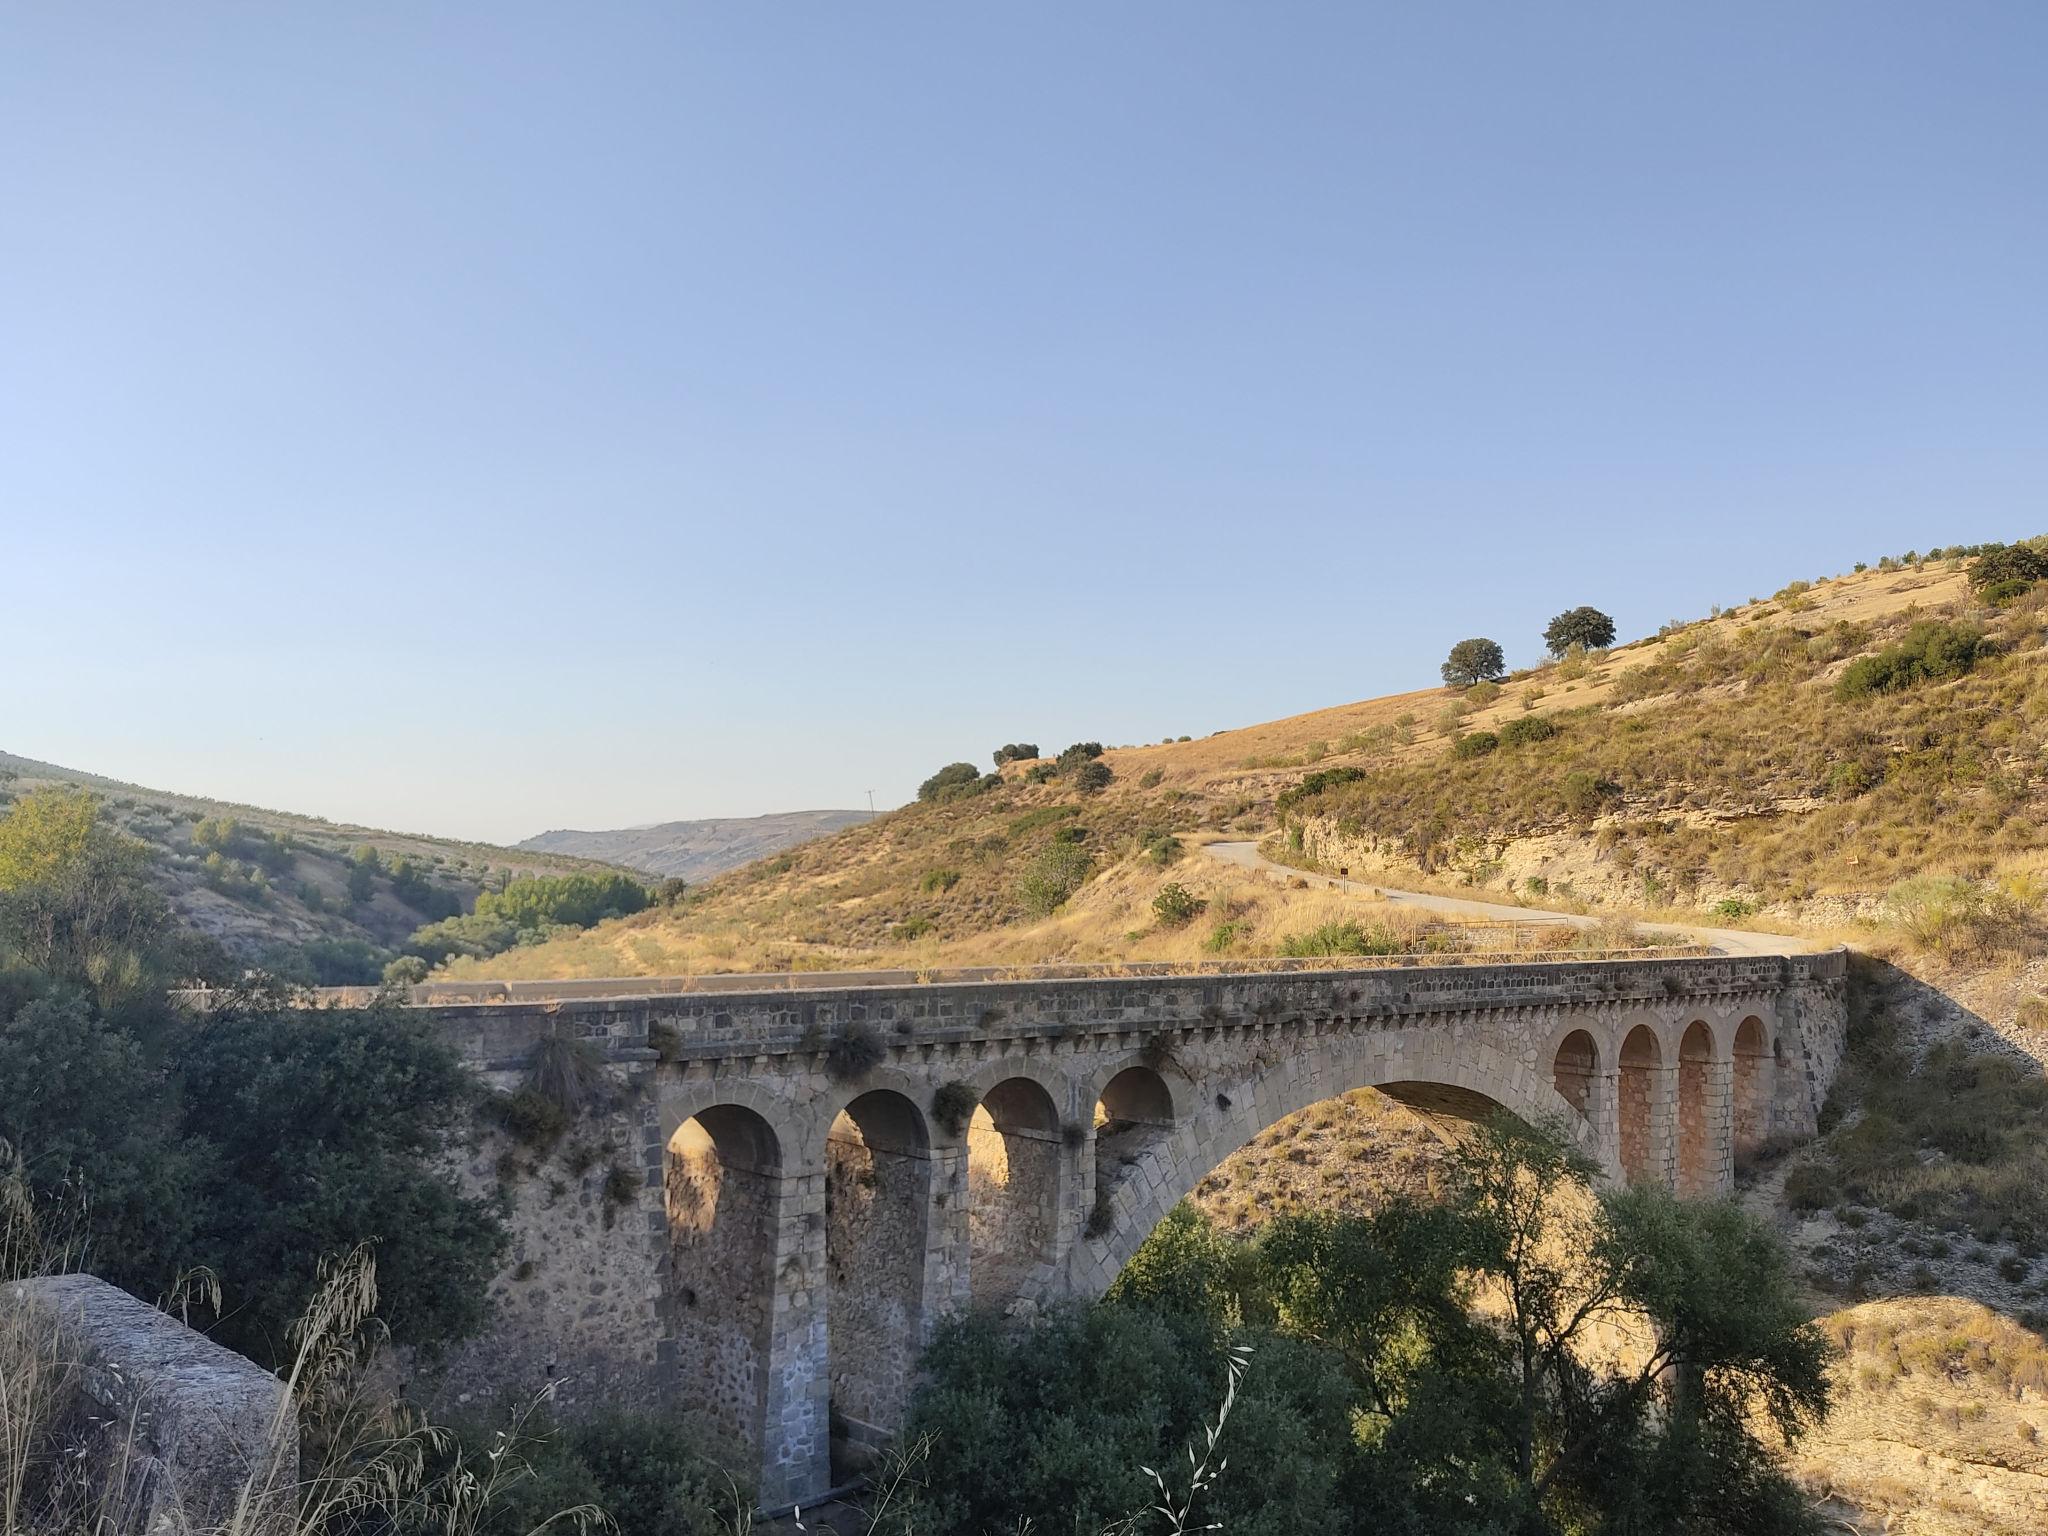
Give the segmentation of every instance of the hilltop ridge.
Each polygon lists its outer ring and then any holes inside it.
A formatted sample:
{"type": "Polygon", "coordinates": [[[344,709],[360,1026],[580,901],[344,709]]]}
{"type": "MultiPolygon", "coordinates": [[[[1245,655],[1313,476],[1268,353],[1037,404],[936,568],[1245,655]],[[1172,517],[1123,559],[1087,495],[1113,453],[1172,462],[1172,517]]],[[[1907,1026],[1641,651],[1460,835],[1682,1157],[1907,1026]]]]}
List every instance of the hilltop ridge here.
{"type": "Polygon", "coordinates": [[[698,882],[815,837],[869,820],[874,813],[857,810],[804,810],[747,817],[682,820],[610,830],[550,830],[515,844],[519,850],[588,858],[652,875],[698,882]]]}

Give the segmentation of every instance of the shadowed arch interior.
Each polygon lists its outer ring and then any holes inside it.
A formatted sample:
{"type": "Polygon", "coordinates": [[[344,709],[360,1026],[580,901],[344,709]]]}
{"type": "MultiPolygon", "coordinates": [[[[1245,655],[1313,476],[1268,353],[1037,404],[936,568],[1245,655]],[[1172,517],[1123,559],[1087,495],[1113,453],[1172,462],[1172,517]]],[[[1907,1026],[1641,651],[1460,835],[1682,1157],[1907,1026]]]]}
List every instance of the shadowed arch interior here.
{"type": "Polygon", "coordinates": [[[1618,1058],[1619,1155],[1624,1179],[1631,1184],[1650,1181],[1654,1173],[1656,1128],[1654,1123],[1658,1081],[1662,1064],[1660,1047],[1653,1029],[1639,1024],[1624,1039],[1618,1058]]]}
{"type": "MultiPolygon", "coordinates": [[[[1095,1109],[1095,1185],[1096,1213],[1102,1212],[1118,1185],[1134,1165],[1169,1136],[1174,1120],[1171,1094],[1159,1072],[1140,1064],[1118,1072],[1104,1088],[1095,1109]]],[[[1090,1228],[1100,1225],[1101,1215],[1091,1215],[1090,1228]]]]}
{"type": "Polygon", "coordinates": [[[1589,1115],[1591,1111],[1593,1085],[1599,1069],[1597,1045],[1586,1030],[1574,1030],[1560,1043],[1553,1062],[1553,1087],[1580,1115],[1589,1115]]]}
{"type": "Polygon", "coordinates": [[[908,1400],[911,1372],[925,1332],[925,1270],[931,1191],[929,1137],[922,1113],[905,1095],[877,1089],[855,1098],[833,1121],[826,1147],[827,1352],[831,1413],[845,1435],[835,1440],[835,1454],[856,1461],[900,1427],[908,1400]]]}
{"type": "Polygon", "coordinates": [[[1051,1258],[1059,1208],[1062,1144],[1057,1112],[1048,1092],[1029,1078],[1011,1078],[991,1088],[974,1111],[967,1136],[969,1198],[970,1294],[977,1305],[1000,1305],[1016,1296],[1034,1269],[1051,1258]]]}
{"type": "Polygon", "coordinates": [[[1752,1158],[1772,1134],[1771,1109],[1775,1085],[1775,1060],[1762,1020],[1754,1015],[1743,1019],[1733,1041],[1732,1102],[1732,1132],[1733,1154],[1738,1163],[1752,1158]]]}
{"type": "Polygon", "coordinates": [[[772,1128],[752,1109],[718,1104],[684,1121],[668,1142],[663,1178],[669,1243],[663,1300],[675,1346],[675,1375],[702,1426],[717,1443],[757,1450],[773,1315],[776,1218],[782,1180],[780,1148],[772,1128]]]}

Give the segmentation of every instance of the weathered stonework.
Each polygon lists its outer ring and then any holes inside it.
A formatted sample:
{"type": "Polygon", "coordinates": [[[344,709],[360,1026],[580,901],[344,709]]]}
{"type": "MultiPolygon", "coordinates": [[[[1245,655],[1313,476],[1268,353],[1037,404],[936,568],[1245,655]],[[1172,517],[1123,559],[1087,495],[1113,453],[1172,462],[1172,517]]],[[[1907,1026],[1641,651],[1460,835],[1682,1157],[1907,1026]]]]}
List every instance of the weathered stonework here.
{"type": "Polygon", "coordinates": [[[69,1273],[11,1282],[4,1289],[5,1305],[34,1315],[29,1337],[48,1333],[60,1342],[51,1362],[73,1369],[83,1401],[76,1431],[80,1465],[118,1479],[120,1485],[93,1489],[95,1527],[113,1536],[176,1536],[233,1527],[252,1536],[281,1535],[293,1527],[299,1466],[297,1419],[280,1380],[252,1362],[94,1276],[69,1273]]]}
{"type": "MultiPolygon", "coordinates": [[[[619,1106],[570,1133],[603,1153],[572,1181],[553,1164],[512,1184],[516,1268],[501,1280],[498,1327],[446,1363],[445,1391],[460,1396],[531,1389],[564,1374],[563,1406],[624,1402],[670,1410],[749,1447],[765,1504],[811,1497],[829,1485],[832,1425],[855,1445],[896,1429],[918,1351],[938,1317],[969,1304],[1001,1308],[1101,1293],[1160,1218],[1217,1164],[1286,1114],[1371,1085],[1433,1117],[1481,1117],[1495,1107],[1561,1124],[1607,1172],[1706,1194],[1728,1189],[1738,1145],[1810,1135],[1843,1046],[1843,954],[1721,957],[813,988],[437,1004],[432,1011],[477,1070],[500,1088],[522,1083],[542,1037],[567,1034],[600,1050],[622,1092],[619,1106]],[[981,1108],[957,1135],[932,1117],[933,1094],[956,1081],[978,1094],[981,1108]],[[841,1081],[831,1045],[868,1035],[879,1063],[841,1081]],[[602,1193],[609,1164],[639,1171],[631,1200],[607,1205],[602,1193]]],[[[488,1151],[472,1170],[481,1182],[495,1173],[488,1151]]]]}

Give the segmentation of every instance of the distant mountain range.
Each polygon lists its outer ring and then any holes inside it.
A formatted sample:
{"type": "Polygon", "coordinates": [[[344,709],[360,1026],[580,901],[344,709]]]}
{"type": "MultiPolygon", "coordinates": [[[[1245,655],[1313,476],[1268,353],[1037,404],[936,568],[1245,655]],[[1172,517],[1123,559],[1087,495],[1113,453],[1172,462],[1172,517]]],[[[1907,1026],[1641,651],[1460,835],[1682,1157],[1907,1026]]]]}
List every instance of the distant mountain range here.
{"type": "Polygon", "coordinates": [[[607,831],[559,830],[545,832],[515,845],[523,851],[596,860],[655,875],[700,881],[815,838],[870,819],[871,812],[852,810],[807,810],[750,817],[679,821],[607,831]]]}

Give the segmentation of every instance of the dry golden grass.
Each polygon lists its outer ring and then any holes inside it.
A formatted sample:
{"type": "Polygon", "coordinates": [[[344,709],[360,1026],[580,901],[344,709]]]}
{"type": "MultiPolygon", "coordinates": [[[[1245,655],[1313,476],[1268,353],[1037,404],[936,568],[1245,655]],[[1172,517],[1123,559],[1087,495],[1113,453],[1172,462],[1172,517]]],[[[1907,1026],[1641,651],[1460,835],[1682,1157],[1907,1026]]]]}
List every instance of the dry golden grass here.
{"type": "Polygon", "coordinates": [[[1792,1449],[1793,1466],[1810,1490],[1854,1511],[1870,1528],[1929,1536],[2019,1536],[2048,1528],[2048,1350],[2038,1336],[1976,1302],[1935,1296],[1867,1303],[1830,1316],[1824,1325],[1844,1354],[1834,1373],[1834,1404],[1828,1419],[1792,1449]]]}

